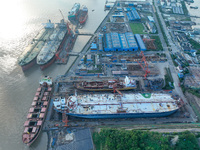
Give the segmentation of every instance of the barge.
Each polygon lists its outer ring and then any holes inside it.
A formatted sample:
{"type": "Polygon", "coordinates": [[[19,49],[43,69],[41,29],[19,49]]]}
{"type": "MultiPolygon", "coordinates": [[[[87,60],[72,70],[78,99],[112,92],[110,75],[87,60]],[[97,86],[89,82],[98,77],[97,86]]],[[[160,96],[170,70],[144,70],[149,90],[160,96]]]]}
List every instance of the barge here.
{"type": "Polygon", "coordinates": [[[22,141],[29,146],[37,139],[42,129],[45,119],[50,101],[52,90],[52,78],[46,76],[38,83],[40,84],[39,88],[38,88],[34,98],[30,109],[29,110],[27,117],[27,121],[25,121],[24,126],[24,131],[22,135],[22,141]]]}

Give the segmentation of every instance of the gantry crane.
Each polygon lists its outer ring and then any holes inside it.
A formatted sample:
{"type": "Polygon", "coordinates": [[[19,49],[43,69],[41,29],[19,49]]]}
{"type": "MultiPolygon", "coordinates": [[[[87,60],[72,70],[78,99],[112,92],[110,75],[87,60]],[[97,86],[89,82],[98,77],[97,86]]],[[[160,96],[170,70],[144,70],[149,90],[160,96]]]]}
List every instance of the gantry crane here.
{"type": "Polygon", "coordinates": [[[142,50],[140,55],[142,56],[141,63],[137,61],[138,63],[145,72],[144,78],[146,79],[147,76],[150,72],[148,67],[148,63],[146,61],[145,57],[143,53],[143,52],[142,50]],[[144,66],[143,67],[142,62],[144,62],[144,66]]]}

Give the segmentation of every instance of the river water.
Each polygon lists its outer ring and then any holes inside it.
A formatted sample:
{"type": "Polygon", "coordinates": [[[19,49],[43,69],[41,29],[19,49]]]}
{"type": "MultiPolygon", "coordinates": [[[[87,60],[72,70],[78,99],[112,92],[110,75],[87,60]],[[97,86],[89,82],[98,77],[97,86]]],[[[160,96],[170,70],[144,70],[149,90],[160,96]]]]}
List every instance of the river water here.
{"type": "MultiPolygon", "coordinates": [[[[35,93],[38,86],[38,82],[41,77],[45,75],[51,75],[54,79],[59,75],[63,75],[66,71],[66,65],[58,65],[54,64],[42,72],[37,65],[24,73],[21,68],[17,63],[17,59],[23,51],[24,49],[43,27],[42,23],[46,23],[49,18],[53,22],[59,22],[62,18],[59,9],[61,10],[66,20],[68,12],[76,1],[87,6],[89,10],[88,19],[82,30],[85,32],[93,33],[96,29],[107,13],[104,10],[105,0],[75,0],[77,1],[64,0],[2,0],[0,7],[0,16],[1,20],[0,27],[0,150],[12,150],[35,149],[41,150],[46,149],[47,143],[47,137],[46,133],[41,134],[40,138],[29,148],[24,144],[22,142],[23,125],[26,119],[27,113],[31,105],[35,93]]],[[[82,46],[88,41],[83,37],[79,37],[79,39],[76,43],[75,48],[78,44],[82,46]]]]}

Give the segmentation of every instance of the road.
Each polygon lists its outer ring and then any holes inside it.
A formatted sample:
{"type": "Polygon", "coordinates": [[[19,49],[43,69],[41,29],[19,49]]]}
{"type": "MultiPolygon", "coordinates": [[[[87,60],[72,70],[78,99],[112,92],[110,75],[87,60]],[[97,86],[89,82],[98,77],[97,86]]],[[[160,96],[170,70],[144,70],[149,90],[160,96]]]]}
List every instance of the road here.
{"type": "MultiPolygon", "coordinates": [[[[174,91],[181,97],[185,104],[186,104],[188,103],[186,98],[182,91],[182,90],[179,86],[179,82],[180,82],[177,74],[178,74],[177,70],[176,70],[170,55],[166,44],[160,28],[158,21],[156,21],[156,24],[158,28],[159,33],[159,37],[160,37],[163,47],[164,50],[166,54],[167,60],[168,58],[169,65],[168,67],[170,68],[172,76],[174,80],[174,87],[175,87],[174,91]]],[[[171,37],[169,33],[163,18],[159,9],[157,5],[157,1],[155,2],[154,0],[155,7],[161,22],[163,28],[168,40],[169,44],[171,47],[173,52],[180,52],[180,51],[171,39],[171,37]]],[[[190,114],[190,115],[194,122],[198,121],[197,120],[197,118],[191,106],[187,105],[186,106],[186,108],[190,114]]],[[[155,14],[153,13],[154,14],[154,18],[157,20],[157,19],[155,14]]]]}

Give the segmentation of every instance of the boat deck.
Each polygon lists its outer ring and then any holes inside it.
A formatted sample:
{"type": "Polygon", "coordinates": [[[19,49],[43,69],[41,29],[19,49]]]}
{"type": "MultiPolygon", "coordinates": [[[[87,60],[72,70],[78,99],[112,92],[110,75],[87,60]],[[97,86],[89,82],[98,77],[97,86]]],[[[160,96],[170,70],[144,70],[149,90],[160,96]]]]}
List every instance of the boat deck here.
{"type": "Polygon", "coordinates": [[[176,110],[179,108],[175,100],[170,96],[172,95],[164,94],[124,94],[123,96],[119,95],[111,94],[85,94],[87,95],[70,96],[63,104],[63,100],[62,103],[62,107],[69,108],[69,113],[80,114],[105,114],[126,113],[150,113],[167,112],[171,111],[176,110]]]}

